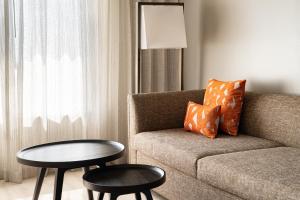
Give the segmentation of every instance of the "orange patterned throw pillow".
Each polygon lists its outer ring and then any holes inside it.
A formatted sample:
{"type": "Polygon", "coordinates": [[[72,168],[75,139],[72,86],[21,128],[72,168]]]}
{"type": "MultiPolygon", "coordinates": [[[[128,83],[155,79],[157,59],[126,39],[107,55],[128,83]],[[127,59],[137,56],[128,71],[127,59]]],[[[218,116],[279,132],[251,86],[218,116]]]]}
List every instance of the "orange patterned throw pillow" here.
{"type": "Polygon", "coordinates": [[[225,132],[231,135],[236,136],[238,132],[238,128],[242,106],[245,93],[245,88],[246,80],[241,80],[225,82],[220,81],[213,79],[209,81],[209,83],[206,89],[204,100],[204,105],[208,105],[213,106],[221,105],[221,111],[220,128],[225,132]]]}
{"type": "Polygon", "coordinates": [[[216,106],[214,107],[201,105],[190,101],[188,104],[187,110],[184,123],[184,129],[188,131],[191,131],[196,133],[200,133],[210,138],[215,138],[217,134],[220,116],[220,106],[216,106]]]}

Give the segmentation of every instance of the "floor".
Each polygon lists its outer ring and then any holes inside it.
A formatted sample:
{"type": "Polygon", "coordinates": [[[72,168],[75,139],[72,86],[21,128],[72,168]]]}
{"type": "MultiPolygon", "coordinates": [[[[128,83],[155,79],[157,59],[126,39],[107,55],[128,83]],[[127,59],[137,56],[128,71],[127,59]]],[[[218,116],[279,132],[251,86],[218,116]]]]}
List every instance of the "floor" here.
{"type": "MultiPolygon", "coordinates": [[[[28,179],[24,180],[22,184],[8,183],[9,182],[0,181],[0,200],[31,200],[35,184],[35,178],[31,178],[33,179],[28,179]]],[[[83,173],[80,171],[76,171],[74,172],[66,172],[65,176],[63,189],[62,200],[87,200],[87,193],[83,186],[81,178],[83,173]]],[[[54,175],[49,175],[45,178],[39,200],[52,200],[52,195],[54,183],[54,175]]],[[[135,199],[133,195],[125,195],[118,198],[118,200],[131,200],[135,199]]],[[[154,200],[162,200],[164,199],[153,193],[154,200]]],[[[94,198],[95,200],[98,194],[94,193],[94,198]]],[[[106,200],[108,199],[106,195],[106,200]]]]}

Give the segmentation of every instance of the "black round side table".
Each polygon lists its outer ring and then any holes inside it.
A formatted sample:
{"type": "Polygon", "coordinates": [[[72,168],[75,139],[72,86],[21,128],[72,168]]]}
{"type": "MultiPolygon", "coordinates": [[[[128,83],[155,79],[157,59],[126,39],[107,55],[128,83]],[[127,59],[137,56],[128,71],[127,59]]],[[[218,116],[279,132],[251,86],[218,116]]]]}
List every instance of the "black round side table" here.
{"type": "Polygon", "coordinates": [[[126,194],[135,193],[136,200],[141,200],[141,193],[144,193],[147,199],[148,200],[153,200],[150,190],[161,185],[165,182],[166,176],[164,170],[157,167],[148,165],[130,164],[124,164],[122,165],[118,165],[108,166],[104,168],[95,169],[88,172],[84,174],[83,178],[84,186],[91,190],[100,192],[98,199],[103,200],[105,192],[110,194],[110,200],[117,200],[118,196],[126,194]]]}
{"type": "MultiPolygon", "coordinates": [[[[34,192],[33,200],[37,200],[40,192],[47,168],[55,168],[56,170],[54,193],[53,200],[60,200],[61,198],[63,184],[64,174],[67,170],[77,168],[83,168],[85,173],[89,171],[89,166],[95,165],[101,167],[105,167],[105,163],[120,158],[124,152],[124,145],[117,142],[104,140],[68,140],[70,141],[65,141],[43,144],[23,149],[17,153],[17,159],[19,163],[39,168],[39,173],[34,192]]],[[[88,190],[89,200],[93,200],[93,196],[92,191],[88,190]]]]}

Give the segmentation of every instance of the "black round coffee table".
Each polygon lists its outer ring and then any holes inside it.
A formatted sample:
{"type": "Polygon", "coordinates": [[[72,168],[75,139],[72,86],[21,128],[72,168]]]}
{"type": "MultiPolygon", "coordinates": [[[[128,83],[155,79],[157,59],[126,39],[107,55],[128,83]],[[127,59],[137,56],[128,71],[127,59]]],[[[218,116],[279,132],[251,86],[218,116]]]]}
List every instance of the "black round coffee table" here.
{"type": "Polygon", "coordinates": [[[136,200],[141,200],[141,193],[144,193],[148,200],[152,200],[152,196],[150,190],[163,184],[166,178],[164,170],[157,167],[148,165],[130,164],[125,164],[119,165],[108,166],[104,168],[95,169],[88,172],[84,174],[83,178],[84,186],[91,190],[100,192],[98,200],[103,200],[105,192],[110,194],[110,200],[114,200],[118,198],[118,196],[126,194],[135,193],[136,200]]]}
{"type": "MultiPolygon", "coordinates": [[[[17,153],[17,159],[19,163],[39,168],[39,173],[34,192],[33,200],[37,200],[39,196],[40,191],[47,168],[56,168],[56,173],[53,200],[60,200],[62,191],[64,174],[67,170],[77,168],[83,168],[85,172],[89,172],[89,166],[95,165],[101,167],[105,167],[105,163],[120,158],[124,152],[124,145],[117,142],[104,140],[68,140],[70,141],[65,141],[43,144],[23,149],[17,153]]],[[[93,196],[92,191],[88,191],[89,199],[92,200],[93,196]]]]}

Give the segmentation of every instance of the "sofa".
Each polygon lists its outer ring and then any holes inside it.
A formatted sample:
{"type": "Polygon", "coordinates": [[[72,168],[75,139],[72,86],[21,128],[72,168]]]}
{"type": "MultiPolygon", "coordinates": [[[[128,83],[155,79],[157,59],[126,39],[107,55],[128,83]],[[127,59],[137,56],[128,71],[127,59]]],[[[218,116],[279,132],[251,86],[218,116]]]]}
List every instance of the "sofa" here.
{"type": "Polygon", "coordinates": [[[183,130],[183,123],[188,101],[193,101],[202,104],[205,90],[139,94],[129,95],[128,99],[129,135],[129,158],[131,163],[148,164],[158,166],[166,171],[166,183],[154,191],[167,199],[174,200],[227,200],[231,199],[272,200],[300,200],[300,96],[276,94],[262,94],[246,92],[240,121],[238,137],[220,133],[215,139],[209,139],[204,136],[183,130]]]}

